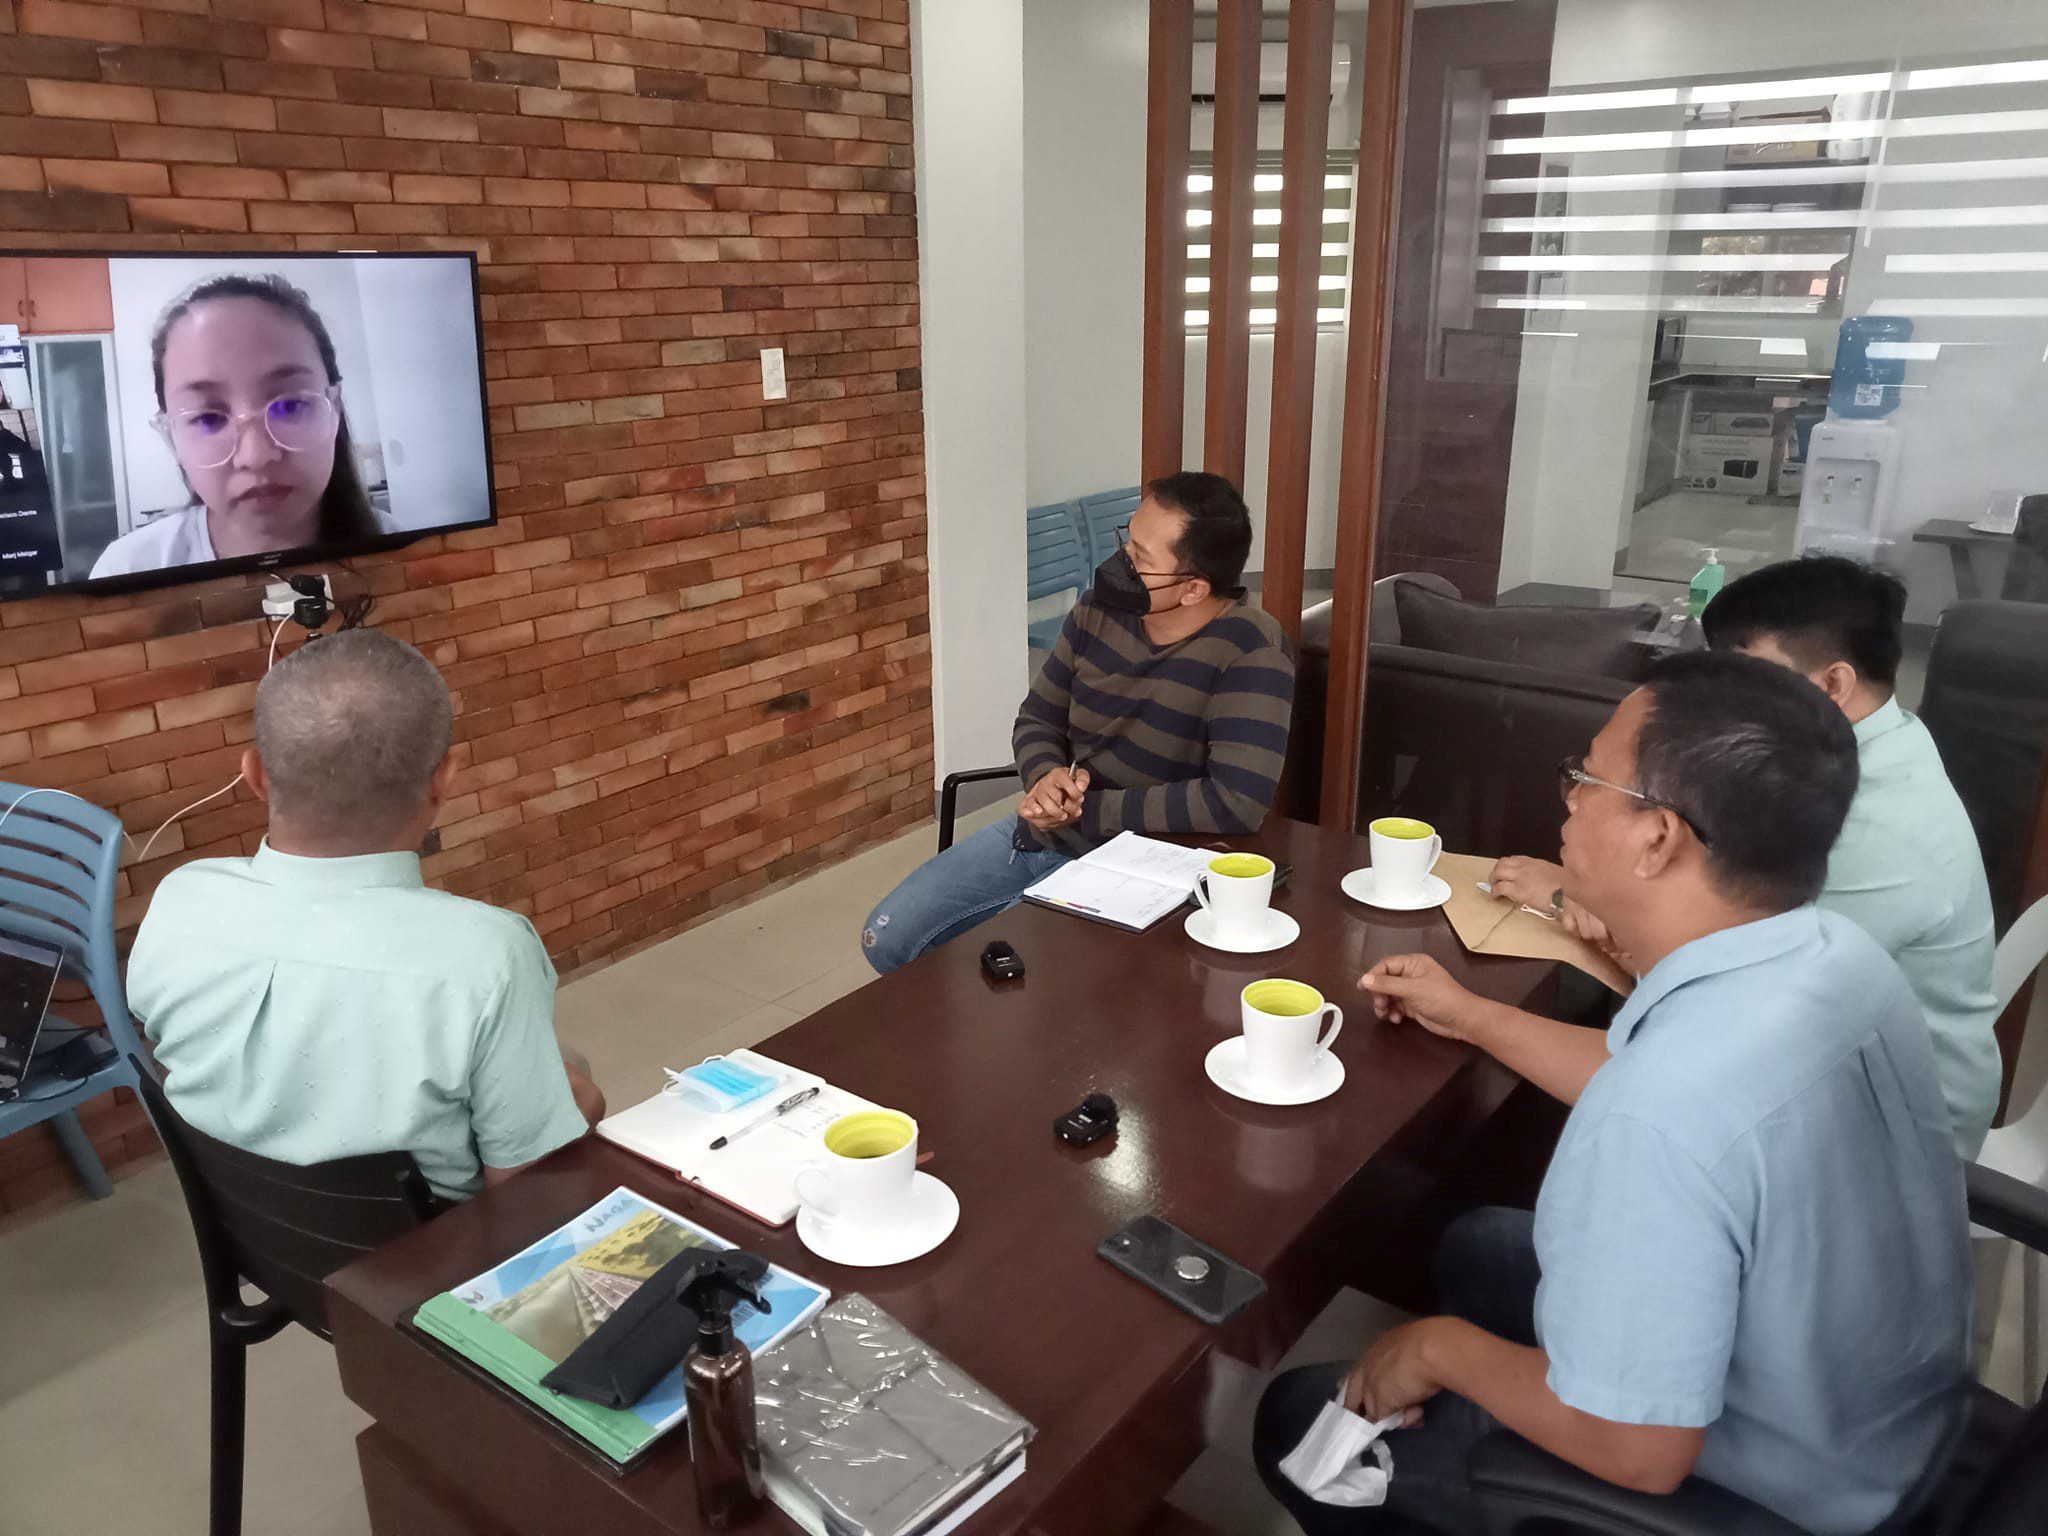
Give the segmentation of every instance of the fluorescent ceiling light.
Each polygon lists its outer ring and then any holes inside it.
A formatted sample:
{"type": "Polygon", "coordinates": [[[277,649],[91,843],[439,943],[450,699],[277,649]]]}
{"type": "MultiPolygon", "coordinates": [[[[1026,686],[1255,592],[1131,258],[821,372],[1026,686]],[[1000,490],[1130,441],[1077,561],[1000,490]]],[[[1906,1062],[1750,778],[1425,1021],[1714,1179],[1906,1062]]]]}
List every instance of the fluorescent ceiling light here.
{"type": "Polygon", "coordinates": [[[1650,311],[1663,312],[1810,315],[1818,311],[1820,299],[1642,295],[1595,295],[1564,299],[1541,296],[1487,295],[1480,299],[1481,308],[1524,311],[1569,310],[1641,313],[1650,311]]]}
{"type": "Polygon", "coordinates": [[[1912,253],[1891,255],[1886,258],[1886,271],[1900,274],[1953,273],[2023,273],[2048,271],[2048,252],[2018,251],[1926,254],[1912,253]]]}
{"type": "Polygon", "coordinates": [[[1663,214],[1573,215],[1487,219],[1483,227],[1489,233],[1625,233],[1629,232],[1824,229],[1942,229],[1947,228],[2029,226],[2048,224],[2048,204],[1945,208],[1769,212],[1677,215],[1663,214]]]}
{"type": "Polygon", "coordinates": [[[1919,342],[1873,341],[1867,345],[1867,356],[1877,360],[1916,361],[1936,361],[1941,351],[1941,343],[1919,342]]]}
{"type": "Polygon", "coordinates": [[[1187,176],[1187,187],[1190,192],[1205,192],[1213,189],[1213,178],[1206,174],[1195,173],[1187,176]]]}
{"type": "Polygon", "coordinates": [[[1875,168],[1863,165],[1667,172],[1591,173],[1489,179],[1484,185],[1485,193],[1522,194],[1551,191],[1592,192],[1659,190],[1670,188],[1710,188],[1857,183],[1869,178],[1875,168]]]}
{"type": "Polygon", "coordinates": [[[1774,253],[1700,256],[1647,254],[1483,257],[1480,262],[1480,270],[1539,272],[1647,272],[1774,271],[1797,272],[1828,271],[1848,259],[1848,253],[1812,254],[1774,253]]]}
{"type": "Polygon", "coordinates": [[[1488,151],[1495,154],[1538,154],[1738,145],[1762,145],[1887,138],[1920,138],[2037,132],[2048,128],[2048,110],[2018,110],[1796,124],[1548,136],[1490,141],[1488,151]]]}
{"type": "Polygon", "coordinates": [[[1798,338],[1776,337],[1758,338],[1760,355],[1806,358],[1808,352],[1807,342],[1798,338]]]}
{"type": "Polygon", "coordinates": [[[1964,66],[1912,70],[1905,75],[1904,88],[1908,90],[1936,89],[1984,85],[2026,83],[2048,80],[2048,60],[2037,59],[1964,66]]]}
{"type": "Polygon", "coordinates": [[[1677,105],[1680,91],[1674,87],[1644,89],[1510,98],[1497,102],[1494,108],[1495,114],[1519,114],[1649,108],[1677,105]]]}
{"type": "MultiPolygon", "coordinates": [[[[2048,298],[1951,299],[1912,299],[1892,296],[1882,301],[1882,312],[1888,314],[1954,317],[2048,318],[2048,298]]],[[[1874,304],[1869,312],[1877,312],[1878,306],[1874,304]]]]}
{"type": "Polygon", "coordinates": [[[1576,339],[1580,333],[1573,331],[1525,329],[1519,333],[1525,337],[1548,337],[1566,339],[1576,339]]]}
{"type": "Polygon", "coordinates": [[[1851,75],[1705,84],[1693,86],[1686,91],[1685,100],[1690,104],[1728,104],[1886,91],[1892,87],[1893,77],[1889,71],[1851,75]]]}

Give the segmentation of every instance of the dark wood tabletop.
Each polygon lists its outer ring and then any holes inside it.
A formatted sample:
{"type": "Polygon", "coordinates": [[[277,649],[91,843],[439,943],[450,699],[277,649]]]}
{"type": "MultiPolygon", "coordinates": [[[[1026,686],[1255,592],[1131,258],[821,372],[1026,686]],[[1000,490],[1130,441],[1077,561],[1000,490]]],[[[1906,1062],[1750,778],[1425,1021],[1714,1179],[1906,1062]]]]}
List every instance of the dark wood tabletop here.
{"type": "MultiPolygon", "coordinates": [[[[890,1269],[843,1269],[809,1255],[791,1228],[769,1230],[630,1155],[592,1138],[569,1147],[332,1278],[330,1316],[345,1390],[377,1421],[360,1446],[374,1528],[383,1536],[463,1532],[671,1536],[699,1530],[685,1434],[673,1433],[624,1476],[607,1469],[537,1413],[400,1324],[425,1298],[463,1282],[624,1184],[835,1290],[864,1292],[1035,1423],[1027,1473],[968,1526],[973,1536],[1127,1530],[1141,1520],[1202,1445],[1200,1411],[1211,1350],[1269,1367],[1342,1283],[1369,1280],[1376,1263],[1419,1272],[1418,1214],[1438,1195],[1448,1161],[1496,1109],[1511,1083],[1468,1048],[1374,1020],[1355,979],[1382,956],[1420,950],[1434,955],[1475,990],[1514,1003],[1542,1002],[1552,964],[1467,955],[1441,915],[1374,912],[1339,893],[1340,876],[1368,861],[1365,839],[1280,820],[1238,841],[1294,867],[1275,903],[1301,921],[1301,938],[1275,954],[1236,957],[1195,945],[1174,915],[1141,936],[1026,904],[763,1042],[766,1052],[916,1118],[932,1172],[961,1197],[960,1226],[934,1254],[890,1269]],[[1345,1009],[1343,1089],[1315,1106],[1269,1109],[1227,1096],[1203,1072],[1204,1053],[1239,1028],[1239,992],[1269,975],[1307,981],[1345,1009]],[[1269,1294],[1224,1329],[1209,1328],[1095,1257],[1096,1244],[1131,1217],[1156,1213],[1263,1275],[1269,1294]],[[1083,1150],[1055,1141],[1053,1120],[1092,1091],[1113,1094],[1122,1110],[1118,1134],[1083,1150]],[[978,955],[996,937],[1015,944],[1029,972],[1019,983],[987,982],[978,955]]],[[[791,944],[844,945],[847,934],[791,934],[791,944]]],[[[686,1039],[691,998],[677,995],[678,1041],[686,1039]]],[[[750,1530],[795,1529],[772,1510],[750,1530]]]]}

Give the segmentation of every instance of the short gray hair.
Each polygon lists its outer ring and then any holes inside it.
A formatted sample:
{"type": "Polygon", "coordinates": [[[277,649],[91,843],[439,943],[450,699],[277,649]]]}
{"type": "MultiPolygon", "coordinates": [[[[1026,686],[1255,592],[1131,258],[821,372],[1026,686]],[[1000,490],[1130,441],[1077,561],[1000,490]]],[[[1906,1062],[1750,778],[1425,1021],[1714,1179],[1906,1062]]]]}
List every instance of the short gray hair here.
{"type": "Polygon", "coordinates": [[[404,824],[425,802],[434,773],[449,753],[453,710],[447,686],[432,663],[412,646],[373,629],[355,629],[307,642],[272,668],[259,686],[255,708],[255,736],[275,815],[325,835],[378,834],[404,824]]]}

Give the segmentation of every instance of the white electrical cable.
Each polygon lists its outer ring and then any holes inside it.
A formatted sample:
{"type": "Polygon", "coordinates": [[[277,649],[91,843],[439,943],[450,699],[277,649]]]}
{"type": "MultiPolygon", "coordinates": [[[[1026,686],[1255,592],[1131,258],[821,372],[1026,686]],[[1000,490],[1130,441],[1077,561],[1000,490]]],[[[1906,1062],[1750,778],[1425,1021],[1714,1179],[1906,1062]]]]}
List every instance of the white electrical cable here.
{"type": "Polygon", "coordinates": [[[146,861],[150,850],[161,834],[186,814],[231,792],[244,781],[244,775],[239,772],[229,784],[173,814],[150,837],[135,860],[138,865],[146,861]]]}

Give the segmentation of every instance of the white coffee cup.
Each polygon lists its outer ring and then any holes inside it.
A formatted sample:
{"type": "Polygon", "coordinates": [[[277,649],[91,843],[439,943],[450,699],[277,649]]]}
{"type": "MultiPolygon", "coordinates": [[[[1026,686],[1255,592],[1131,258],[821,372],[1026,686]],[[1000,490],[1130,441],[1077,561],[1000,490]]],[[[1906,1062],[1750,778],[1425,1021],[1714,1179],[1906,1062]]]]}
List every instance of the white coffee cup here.
{"type": "Polygon", "coordinates": [[[1199,904],[1211,913],[1217,938],[1230,942],[1253,942],[1265,935],[1276,868],[1273,861],[1259,854],[1235,853],[1219,856],[1195,877],[1195,895],[1199,904]]]}
{"type": "Polygon", "coordinates": [[[910,1117],[891,1110],[866,1110],[840,1117],[827,1127],[823,1137],[826,1158],[803,1166],[795,1175],[795,1191],[804,1205],[829,1224],[884,1229],[905,1220],[910,1211],[917,1158],[917,1125],[910,1117]]]}
{"type": "Polygon", "coordinates": [[[1270,978],[1247,985],[1241,996],[1245,1075],[1260,1086],[1285,1091],[1302,1086],[1339,1034],[1343,1019],[1341,1009],[1327,1002],[1317,990],[1302,982],[1270,978]],[[1328,1021],[1327,1033],[1321,1028],[1328,1021]]]}
{"type": "Polygon", "coordinates": [[[1443,853],[1442,839],[1429,824],[1405,817],[1381,817],[1368,824],[1373,888],[1377,895],[1397,900],[1418,899],[1424,894],[1425,882],[1443,853]]]}

